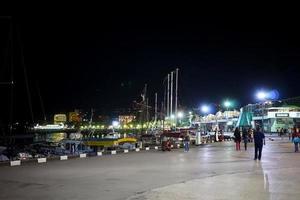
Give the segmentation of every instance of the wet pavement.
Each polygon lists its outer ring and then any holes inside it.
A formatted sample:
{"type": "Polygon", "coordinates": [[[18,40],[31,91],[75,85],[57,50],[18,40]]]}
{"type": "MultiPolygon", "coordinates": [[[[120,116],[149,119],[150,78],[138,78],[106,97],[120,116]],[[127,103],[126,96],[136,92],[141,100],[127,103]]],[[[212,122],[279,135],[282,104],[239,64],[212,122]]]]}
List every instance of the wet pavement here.
{"type": "Polygon", "coordinates": [[[105,200],[118,199],[138,200],[193,199],[285,199],[300,199],[300,153],[294,153],[293,144],[286,139],[275,138],[273,142],[267,138],[263,151],[262,161],[253,161],[253,144],[249,144],[248,151],[243,150],[241,145],[241,151],[235,151],[233,141],[209,144],[193,148],[188,153],[184,153],[183,149],[175,150],[170,152],[150,151],[132,152],[128,154],[109,155],[98,157],[75,159],[64,161],[53,161],[42,164],[32,163],[15,167],[0,167],[0,199],[101,199],[105,200]]]}

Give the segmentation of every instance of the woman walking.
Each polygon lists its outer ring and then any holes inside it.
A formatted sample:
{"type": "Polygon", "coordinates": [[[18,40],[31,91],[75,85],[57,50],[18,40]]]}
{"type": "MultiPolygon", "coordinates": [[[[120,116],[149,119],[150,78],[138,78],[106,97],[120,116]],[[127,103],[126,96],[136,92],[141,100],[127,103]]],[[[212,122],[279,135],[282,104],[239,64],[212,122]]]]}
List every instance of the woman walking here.
{"type": "Polygon", "coordinates": [[[294,144],[295,148],[295,152],[298,152],[299,150],[300,137],[300,133],[299,135],[297,128],[295,126],[294,129],[292,136],[292,141],[294,144]]]}
{"type": "Polygon", "coordinates": [[[234,140],[236,144],[236,149],[237,151],[240,150],[240,146],[241,138],[240,131],[238,127],[237,126],[234,132],[234,138],[235,136],[234,140]]]}
{"type": "Polygon", "coordinates": [[[242,139],[243,139],[245,151],[247,151],[248,136],[248,133],[246,129],[244,128],[243,127],[242,135],[242,139]]]}

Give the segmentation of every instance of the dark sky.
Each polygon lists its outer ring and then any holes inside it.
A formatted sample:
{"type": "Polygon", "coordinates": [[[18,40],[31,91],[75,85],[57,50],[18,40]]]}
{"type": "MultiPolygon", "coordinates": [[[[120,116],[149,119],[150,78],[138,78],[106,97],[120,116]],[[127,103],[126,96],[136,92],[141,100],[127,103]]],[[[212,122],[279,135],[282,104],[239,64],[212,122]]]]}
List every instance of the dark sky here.
{"type": "MultiPolygon", "coordinates": [[[[254,94],[256,90],[261,88],[278,90],[281,98],[285,98],[299,95],[298,87],[300,58],[300,34],[296,24],[289,18],[239,19],[240,18],[227,19],[221,16],[217,17],[149,16],[129,16],[120,16],[82,17],[13,17],[14,31],[14,53],[16,62],[15,73],[22,74],[20,50],[22,47],[34,104],[33,108],[35,113],[41,113],[37,87],[39,87],[47,115],[62,111],[69,111],[75,108],[89,109],[93,107],[101,112],[117,108],[131,107],[131,102],[138,99],[145,83],[148,83],[150,102],[154,100],[154,92],[158,91],[161,102],[163,89],[162,82],[167,73],[176,68],[180,68],[179,84],[180,106],[195,107],[204,102],[212,102],[219,103],[226,98],[234,99],[241,105],[254,102],[254,94]]],[[[2,58],[7,48],[6,41],[9,28],[7,19],[1,18],[1,50],[2,58]]]]}

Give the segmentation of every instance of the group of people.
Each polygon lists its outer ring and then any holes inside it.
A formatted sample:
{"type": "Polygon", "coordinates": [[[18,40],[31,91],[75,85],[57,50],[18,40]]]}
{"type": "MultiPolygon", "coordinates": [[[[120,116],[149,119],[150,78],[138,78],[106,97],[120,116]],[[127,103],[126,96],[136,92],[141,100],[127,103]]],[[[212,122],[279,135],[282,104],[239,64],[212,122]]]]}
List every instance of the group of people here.
{"type": "Polygon", "coordinates": [[[243,128],[241,132],[240,129],[237,127],[234,132],[234,140],[236,144],[236,150],[239,151],[240,151],[240,144],[243,139],[245,151],[247,150],[247,144],[248,142],[252,142],[254,139],[255,153],[254,160],[261,160],[263,145],[265,145],[265,137],[264,133],[261,132],[260,127],[257,127],[255,131],[253,131],[250,127],[248,130],[244,128],[243,128]]]}
{"type": "MultiPolygon", "coordinates": [[[[234,139],[236,146],[236,150],[240,152],[240,144],[242,140],[244,144],[245,151],[247,151],[247,146],[248,142],[254,142],[255,151],[254,156],[254,160],[261,160],[262,154],[263,145],[265,145],[265,136],[260,127],[258,126],[255,131],[251,128],[247,129],[242,127],[242,131],[237,127],[234,132],[234,139]]],[[[298,128],[294,128],[292,136],[292,142],[294,143],[295,147],[295,152],[299,152],[300,135],[300,131],[298,128]]],[[[184,152],[188,152],[189,151],[190,141],[190,137],[188,133],[188,132],[184,135],[183,140],[184,148],[184,152]]],[[[170,151],[171,147],[171,144],[169,140],[165,137],[164,137],[162,141],[163,149],[165,149],[165,148],[170,151]]]]}
{"type": "Polygon", "coordinates": [[[254,132],[252,128],[249,128],[248,130],[245,128],[242,129],[242,131],[237,127],[234,132],[234,140],[236,144],[236,150],[239,151],[240,149],[240,144],[242,140],[244,143],[244,147],[246,151],[247,149],[247,143],[249,142],[253,142],[253,136],[254,132]]]}
{"type": "MultiPolygon", "coordinates": [[[[163,136],[162,139],[162,150],[164,151],[168,150],[166,151],[171,151],[171,143],[170,139],[169,139],[165,136],[163,136]]],[[[184,152],[188,152],[190,147],[190,136],[188,132],[187,131],[183,137],[184,152]]]]}

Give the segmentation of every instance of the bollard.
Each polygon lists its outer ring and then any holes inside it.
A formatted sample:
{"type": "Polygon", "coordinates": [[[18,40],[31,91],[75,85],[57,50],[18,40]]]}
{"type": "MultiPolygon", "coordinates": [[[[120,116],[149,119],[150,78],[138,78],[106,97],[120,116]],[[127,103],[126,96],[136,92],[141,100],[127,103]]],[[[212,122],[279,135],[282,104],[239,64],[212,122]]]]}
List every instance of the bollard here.
{"type": "Polygon", "coordinates": [[[85,154],[80,154],[80,158],[86,158],[88,156],[85,154]]]}
{"type": "Polygon", "coordinates": [[[138,148],[136,148],[135,151],[138,152],[141,150],[138,148]]]}
{"type": "Polygon", "coordinates": [[[68,160],[68,156],[60,156],[60,160],[68,160]]]}
{"type": "Polygon", "coordinates": [[[38,163],[46,163],[46,158],[39,158],[37,159],[38,163]]]}
{"type": "Polygon", "coordinates": [[[125,148],[124,153],[128,153],[129,151],[130,150],[126,149],[125,148]]]}
{"type": "Polygon", "coordinates": [[[97,156],[102,156],[102,152],[97,152],[97,156]]]}
{"type": "Polygon", "coordinates": [[[114,151],[111,151],[112,156],[113,155],[117,153],[116,150],[112,150],[114,151]]]}
{"type": "Polygon", "coordinates": [[[17,160],[13,161],[10,161],[10,166],[20,166],[21,164],[21,160],[17,160]]]}
{"type": "Polygon", "coordinates": [[[150,150],[150,147],[146,147],[145,149],[146,151],[150,150]]]}

